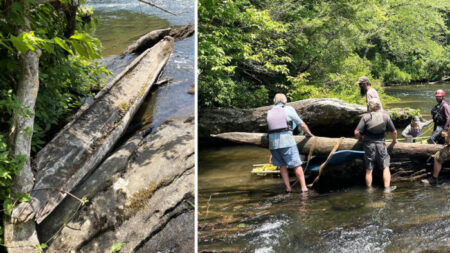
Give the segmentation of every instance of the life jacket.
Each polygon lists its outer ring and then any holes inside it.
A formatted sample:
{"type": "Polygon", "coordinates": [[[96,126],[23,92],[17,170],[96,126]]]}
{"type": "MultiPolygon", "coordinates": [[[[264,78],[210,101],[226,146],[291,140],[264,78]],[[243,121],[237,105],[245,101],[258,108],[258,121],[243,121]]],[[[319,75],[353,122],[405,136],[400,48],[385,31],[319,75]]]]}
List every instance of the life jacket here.
{"type": "Polygon", "coordinates": [[[288,131],[289,129],[286,112],[285,111],[283,107],[280,107],[276,106],[269,110],[267,114],[267,120],[269,133],[278,132],[288,131]]]}
{"type": "Polygon", "coordinates": [[[411,125],[411,133],[412,137],[416,137],[420,135],[420,127],[416,128],[418,129],[413,129],[415,128],[411,125]]]}
{"type": "Polygon", "coordinates": [[[379,134],[383,134],[386,130],[386,123],[383,118],[383,113],[380,111],[376,111],[378,112],[370,112],[371,118],[367,123],[367,124],[366,128],[368,132],[375,135],[379,134]]]}
{"type": "Polygon", "coordinates": [[[446,122],[447,119],[446,118],[445,112],[443,112],[442,107],[447,103],[443,100],[441,103],[434,106],[431,111],[432,117],[435,124],[436,125],[440,126],[444,126],[446,122]]]}

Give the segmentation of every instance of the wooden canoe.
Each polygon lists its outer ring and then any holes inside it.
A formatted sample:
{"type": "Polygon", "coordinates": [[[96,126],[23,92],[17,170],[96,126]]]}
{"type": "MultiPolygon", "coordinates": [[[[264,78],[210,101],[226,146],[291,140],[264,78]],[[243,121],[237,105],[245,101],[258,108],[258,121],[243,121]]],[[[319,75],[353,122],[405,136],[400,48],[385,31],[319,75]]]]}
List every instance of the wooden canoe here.
{"type": "MultiPolygon", "coordinates": [[[[443,148],[443,145],[433,144],[403,143],[398,142],[394,146],[389,142],[387,142],[389,152],[391,156],[398,158],[427,158],[443,148]]],[[[316,137],[294,136],[301,154],[308,155],[314,139],[316,143],[312,152],[312,155],[328,156],[339,139],[339,138],[316,137]]],[[[210,135],[213,137],[233,142],[254,145],[264,147],[268,147],[268,139],[266,133],[227,132],[215,135],[210,135]]],[[[353,138],[344,138],[336,150],[362,150],[362,143],[353,138]]]]}

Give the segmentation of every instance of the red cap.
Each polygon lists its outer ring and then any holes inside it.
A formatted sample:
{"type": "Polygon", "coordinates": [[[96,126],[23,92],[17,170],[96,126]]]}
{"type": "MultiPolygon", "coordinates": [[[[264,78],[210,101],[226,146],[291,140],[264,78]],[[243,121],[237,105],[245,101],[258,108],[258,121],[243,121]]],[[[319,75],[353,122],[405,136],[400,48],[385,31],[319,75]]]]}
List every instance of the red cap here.
{"type": "Polygon", "coordinates": [[[435,96],[440,96],[445,97],[445,92],[442,90],[440,89],[435,92],[435,96]]]}

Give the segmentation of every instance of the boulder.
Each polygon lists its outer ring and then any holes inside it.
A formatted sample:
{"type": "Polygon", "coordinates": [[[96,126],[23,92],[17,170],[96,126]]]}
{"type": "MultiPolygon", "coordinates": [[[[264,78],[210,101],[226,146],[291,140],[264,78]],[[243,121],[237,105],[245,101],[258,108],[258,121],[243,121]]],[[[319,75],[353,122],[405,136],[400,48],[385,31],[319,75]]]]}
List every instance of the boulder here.
{"type": "MultiPolygon", "coordinates": [[[[330,98],[322,98],[320,99],[309,99],[288,103],[287,105],[292,106],[306,123],[315,135],[334,137],[341,136],[353,136],[353,132],[360,119],[362,114],[367,112],[367,107],[355,104],[350,104],[338,99],[330,98]]],[[[207,108],[200,111],[198,121],[199,139],[207,139],[212,134],[228,132],[267,132],[267,125],[266,121],[267,111],[273,106],[266,106],[250,109],[216,108],[207,108]]],[[[391,113],[394,124],[398,127],[406,126],[410,120],[409,110],[405,109],[391,109],[386,112],[391,113]]]]}

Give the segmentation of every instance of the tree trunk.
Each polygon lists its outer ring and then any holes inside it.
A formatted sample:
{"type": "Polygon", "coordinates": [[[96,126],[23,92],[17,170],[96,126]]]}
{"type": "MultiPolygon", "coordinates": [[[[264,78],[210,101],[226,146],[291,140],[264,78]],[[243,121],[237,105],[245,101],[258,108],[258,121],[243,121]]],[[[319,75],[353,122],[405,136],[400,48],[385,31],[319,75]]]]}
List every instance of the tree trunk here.
{"type": "MultiPolygon", "coordinates": [[[[20,74],[17,91],[17,101],[25,107],[17,109],[13,112],[13,117],[8,142],[10,155],[26,155],[27,159],[25,164],[15,179],[15,184],[13,187],[13,192],[28,192],[32,189],[34,182],[34,176],[30,166],[30,155],[32,136],[34,121],[34,110],[39,88],[39,64],[40,50],[36,48],[36,52],[30,51],[24,54],[19,54],[20,74]],[[23,109],[30,111],[32,115],[27,115],[23,109]]],[[[5,243],[9,252],[25,252],[30,249],[34,250],[33,246],[39,243],[36,232],[34,221],[18,224],[14,224],[10,223],[12,217],[5,217],[5,243]]]]}
{"type": "Polygon", "coordinates": [[[167,62],[173,50],[174,42],[173,38],[167,36],[156,45],[145,52],[139,57],[125,70],[100,92],[96,96],[89,104],[85,104],[75,116],[73,120],[67,125],[36,155],[32,165],[36,173],[36,182],[31,194],[32,200],[32,207],[28,204],[22,203],[14,208],[12,216],[21,221],[25,221],[34,218],[38,224],[42,222],[66,196],[66,192],[72,191],[76,185],[98,165],[119,139],[148,93],[152,85],[167,62]]]}
{"type": "MultiPolygon", "coordinates": [[[[443,145],[407,143],[398,143],[393,146],[387,141],[388,151],[391,156],[397,158],[403,158],[407,157],[412,158],[427,158],[443,148],[443,145]]],[[[255,145],[263,147],[268,147],[268,141],[267,134],[263,133],[253,133],[232,132],[228,133],[224,133],[216,135],[212,135],[212,137],[223,139],[228,141],[255,145]]],[[[316,135],[317,141],[313,150],[313,155],[328,155],[338,140],[338,138],[317,137],[316,135]]],[[[300,153],[308,155],[312,144],[312,138],[308,138],[304,136],[294,136],[300,153]]],[[[362,143],[352,138],[344,138],[341,144],[339,145],[338,150],[362,150],[362,143]]]]}
{"type": "MultiPolygon", "coordinates": [[[[363,113],[366,113],[366,107],[359,105],[346,103],[339,99],[327,98],[321,99],[309,99],[293,102],[287,104],[295,109],[301,118],[309,127],[315,135],[339,137],[337,136],[351,136],[363,113]]],[[[205,109],[199,112],[198,127],[199,138],[208,138],[211,134],[215,134],[227,132],[267,132],[267,124],[266,120],[267,112],[272,106],[267,106],[249,109],[211,108],[205,109]]],[[[410,121],[408,110],[402,109],[396,109],[398,117],[392,119],[395,125],[399,127],[407,125],[410,121]]],[[[388,113],[393,110],[387,110],[388,113]]]]}

